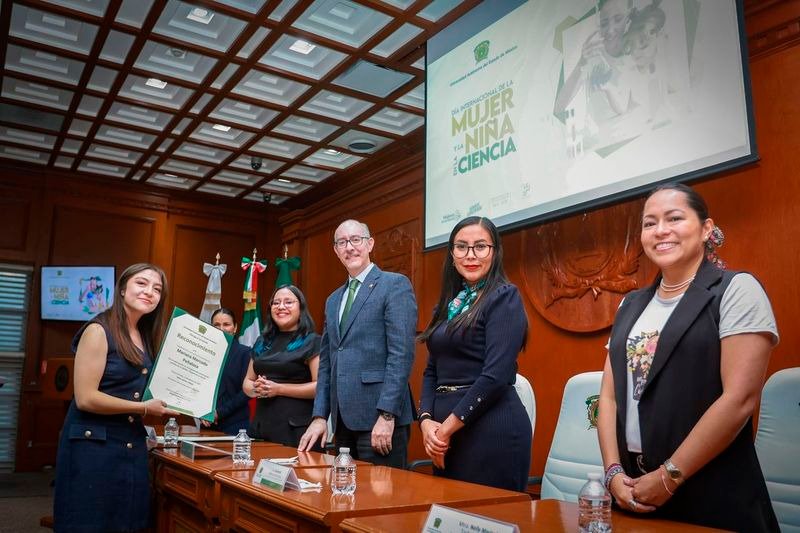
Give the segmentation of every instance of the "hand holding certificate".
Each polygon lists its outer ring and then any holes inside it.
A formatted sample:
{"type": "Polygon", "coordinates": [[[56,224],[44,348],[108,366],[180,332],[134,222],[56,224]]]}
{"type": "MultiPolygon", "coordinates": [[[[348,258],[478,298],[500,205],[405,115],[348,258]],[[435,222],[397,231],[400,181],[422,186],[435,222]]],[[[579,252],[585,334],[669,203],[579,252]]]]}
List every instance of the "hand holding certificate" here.
{"type": "Polygon", "coordinates": [[[145,400],[155,397],[164,400],[169,407],[181,413],[213,422],[220,377],[224,368],[232,336],[202,321],[179,308],[175,308],[144,394],[145,400]]]}

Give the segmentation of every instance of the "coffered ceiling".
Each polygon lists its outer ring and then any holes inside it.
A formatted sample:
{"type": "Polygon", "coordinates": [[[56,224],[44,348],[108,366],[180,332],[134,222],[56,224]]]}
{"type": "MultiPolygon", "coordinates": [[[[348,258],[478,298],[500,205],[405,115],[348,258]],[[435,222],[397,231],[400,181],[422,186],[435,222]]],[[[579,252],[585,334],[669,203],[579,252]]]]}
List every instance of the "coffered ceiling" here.
{"type": "Polygon", "coordinates": [[[12,163],[59,169],[72,174],[208,195],[287,205],[327,181],[366,167],[385,151],[423,126],[425,98],[425,40],[476,5],[480,0],[35,0],[0,0],[0,29],[6,37],[0,44],[0,167],[12,163]]]}

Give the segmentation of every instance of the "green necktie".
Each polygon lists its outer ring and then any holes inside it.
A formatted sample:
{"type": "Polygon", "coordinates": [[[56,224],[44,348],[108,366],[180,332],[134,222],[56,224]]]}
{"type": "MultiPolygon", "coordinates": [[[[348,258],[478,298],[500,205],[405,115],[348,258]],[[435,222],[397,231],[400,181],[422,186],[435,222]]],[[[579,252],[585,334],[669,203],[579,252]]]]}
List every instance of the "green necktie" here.
{"type": "Polygon", "coordinates": [[[344,328],[352,306],[358,286],[360,285],[360,281],[356,279],[352,279],[349,283],[348,293],[347,298],[343,312],[340,321],[340,338],[344,332],[344,328]]]}

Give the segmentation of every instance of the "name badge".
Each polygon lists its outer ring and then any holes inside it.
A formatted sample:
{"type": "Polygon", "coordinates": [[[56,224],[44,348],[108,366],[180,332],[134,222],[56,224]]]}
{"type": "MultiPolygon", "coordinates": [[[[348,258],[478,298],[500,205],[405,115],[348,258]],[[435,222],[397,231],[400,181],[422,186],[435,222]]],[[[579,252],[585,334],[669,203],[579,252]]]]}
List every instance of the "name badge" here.
{"type": "Polygon", "coordinates": [[[422,530],[423,533],[520,533],[517,525],[454,509],[433,503],[422,530]]]}
{"type": "Polygon", "coordinates": [[[295,472],[294,468],[273,462],[263,458],[259,463],[253,478],[253,483],[264,485],[282,492],[286,488],[301,490],[301,487],[295,472]]]}

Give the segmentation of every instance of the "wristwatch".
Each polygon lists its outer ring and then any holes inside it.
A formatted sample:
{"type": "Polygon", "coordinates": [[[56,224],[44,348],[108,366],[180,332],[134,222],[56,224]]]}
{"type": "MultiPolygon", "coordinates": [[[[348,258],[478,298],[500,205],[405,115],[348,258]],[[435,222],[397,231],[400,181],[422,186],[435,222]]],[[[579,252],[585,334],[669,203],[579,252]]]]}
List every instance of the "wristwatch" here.
{"type": "Polygon", "coordinates": [[[391,421],[395,418],[393,414],[385,411],[379,411],[381,417],[387,421],[391,421]]]}
{"type": "Polygon", "coordinates": [[[678,467],[673,464],[669,457],[663,464],[669,476],[672,481],[679,485],[683,480],[683,475],[681,471],[678,467]]]}

